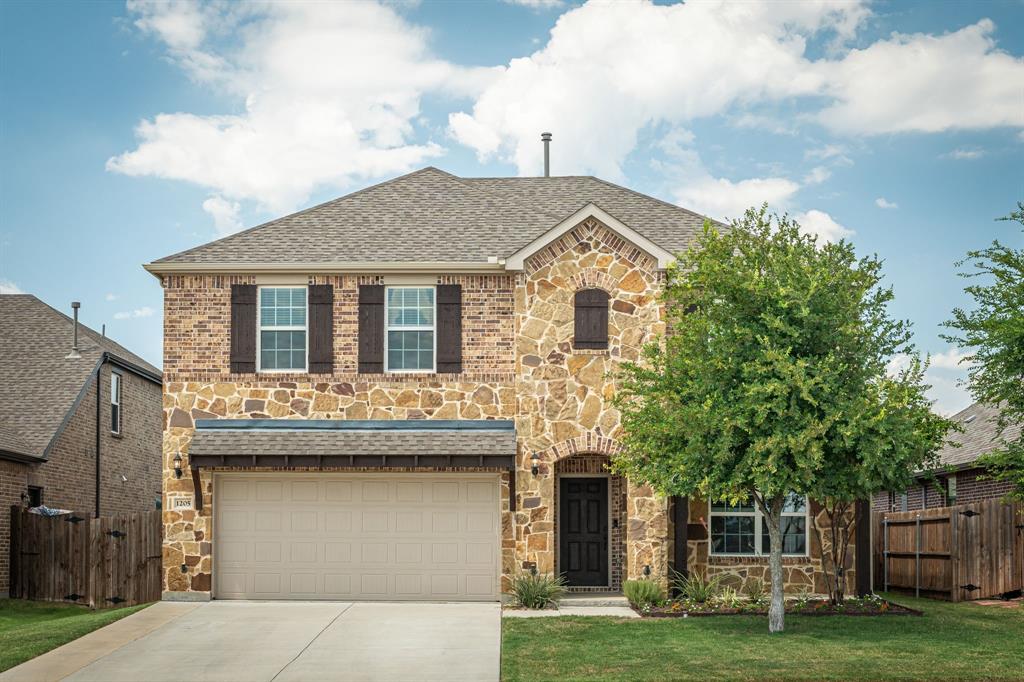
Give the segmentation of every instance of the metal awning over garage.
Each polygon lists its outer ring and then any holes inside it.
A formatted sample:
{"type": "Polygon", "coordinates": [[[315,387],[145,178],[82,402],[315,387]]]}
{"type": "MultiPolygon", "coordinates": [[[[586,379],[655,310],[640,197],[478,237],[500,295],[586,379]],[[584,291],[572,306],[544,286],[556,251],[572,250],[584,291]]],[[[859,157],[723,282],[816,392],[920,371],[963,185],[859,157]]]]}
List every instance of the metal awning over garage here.
{"type": "Polygon", "coordinates": [[[188,456],[194,479],[198,479],[198,468],[244,468],[259,467],[317,469],[374,468],[432,469],[445,468],[478,468],[515,470],[516,438],[514,422],[510,420],[321,420],[226,419],[222,420],[198,420],[188,456]]]}

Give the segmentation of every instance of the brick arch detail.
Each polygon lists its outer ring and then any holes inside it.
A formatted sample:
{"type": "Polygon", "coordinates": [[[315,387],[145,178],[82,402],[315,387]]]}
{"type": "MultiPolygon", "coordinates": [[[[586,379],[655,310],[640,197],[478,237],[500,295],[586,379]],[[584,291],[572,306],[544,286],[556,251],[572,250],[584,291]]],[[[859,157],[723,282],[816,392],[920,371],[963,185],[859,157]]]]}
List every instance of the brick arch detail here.
{"type": "Polygon", "coordinates": [[[574,292],[587,289],[596,288],[605,291],[609,296],[614,297],[619,288],[618,281],[604,270],[593,268],[585,268],[570,278],[569,283],[574,292]]]}
{"type": "Polygon", "coordinates": [[[542,462],[553,464],[565,458],[577,455],[593,455],[610,457],[622,450],[621,444],[615,439],[603,436],[593,431],[589,431],[551,446],[537,453],[542,462]]]}

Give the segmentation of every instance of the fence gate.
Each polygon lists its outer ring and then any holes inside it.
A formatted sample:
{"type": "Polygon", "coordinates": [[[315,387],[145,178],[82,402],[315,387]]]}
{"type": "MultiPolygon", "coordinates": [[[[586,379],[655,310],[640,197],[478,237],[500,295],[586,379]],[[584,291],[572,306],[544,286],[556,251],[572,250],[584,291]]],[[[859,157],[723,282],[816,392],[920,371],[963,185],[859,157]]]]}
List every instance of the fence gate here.
{"type": "Polygon", "coordinates": [[[1024,589],[1024,505],[993,500],[976,503],[906,512],[876,513],[876,565],[875,586],[885,589],[912,590],[917,596],[934,597],[957,601],[986,598],[1024,589]]]}
{"type": "Polygon", "coordinates": [[[162,531],[161,514],[158,510],[90,519],[87,513],[79,512],[48,518],[14,505],[11,509],[10,596],[14,598],[84,604],[94,608],[122,605],[126,606],[158,600],[160,596],[162,531]]]}

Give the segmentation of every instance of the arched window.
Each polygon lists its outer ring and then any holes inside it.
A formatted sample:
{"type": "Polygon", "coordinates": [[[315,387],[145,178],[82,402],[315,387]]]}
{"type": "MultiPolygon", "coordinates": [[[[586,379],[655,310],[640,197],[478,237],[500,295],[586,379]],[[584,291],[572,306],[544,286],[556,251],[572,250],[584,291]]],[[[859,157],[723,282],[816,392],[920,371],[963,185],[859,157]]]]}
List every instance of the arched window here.
{"type": "Polygon", "coordinates": [[[608,345],[608,318],[609,296],[607,292],[599,289],[585,289],[576,292],[574,299],[574,347],[582,349],[606,349],[608,345]]]}

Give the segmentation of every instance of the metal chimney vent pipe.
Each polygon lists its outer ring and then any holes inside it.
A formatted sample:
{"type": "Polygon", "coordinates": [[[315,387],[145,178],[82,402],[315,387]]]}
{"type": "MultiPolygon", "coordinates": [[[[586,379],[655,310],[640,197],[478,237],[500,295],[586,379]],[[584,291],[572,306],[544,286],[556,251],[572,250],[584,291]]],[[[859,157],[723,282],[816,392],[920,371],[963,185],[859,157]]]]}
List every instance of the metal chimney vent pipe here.
{"type": "Polygon", "coordinates": [[[544,147],[544,177],[550,177],[550,143],[553,135],[549,132],[544,132],[541,137],[544,147]]]}
{"type": "Polygon", "coordinates": [[[66,359],[80,359],[78,339],[78,312],[81,304],[77,301],[73,301],[71,304],[73,311],[74,322],[73,331],[73,346],[71,352],[66,357],[66,359]]]}

